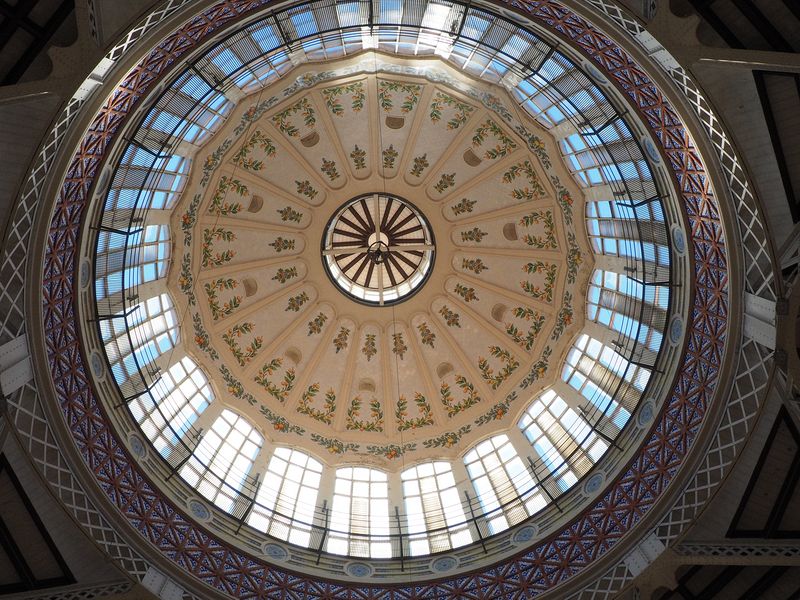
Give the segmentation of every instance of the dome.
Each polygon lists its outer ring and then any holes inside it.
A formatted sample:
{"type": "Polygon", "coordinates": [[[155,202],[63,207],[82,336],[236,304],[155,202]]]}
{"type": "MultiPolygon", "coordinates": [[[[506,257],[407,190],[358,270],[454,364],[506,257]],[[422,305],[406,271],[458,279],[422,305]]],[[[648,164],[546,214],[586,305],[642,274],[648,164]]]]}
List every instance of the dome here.
{"type": "MultiPolygon", "coordinates": [[[[239,56],[271,30],[262,20],[206,52],[200,66],[177,75],[130,136],[105,193],[95,264],[95,300],[104,352],[129,413],[165,464],[206,501],[265,536],[334,554],[384,559],[420,556],[474,545],[557,505],[581,481],[599,487],[613,455],[625,453],[644,431],[631,421],[646,394],[672,372],[665,333],[674,308],[671,280],[684,276],[672,258],[671,217],[675,200],[657,178],[658,161],[643,149],[638,121],[617,111],[615,94],[603,91],[569,56],[507,22],[509,39],[488,66],[456,49],[419,55],[383,47],[315,60],[261,73],[266,54],[245,65],[239,56]],[[205,83],[231,77],[241,97],[235,104],[205,83]],[[528,75],[510,51],[535,56],[540,67],[528,75]]],[[[489,48],[475,42],[469,52],[487,53],[489,48]]]]}
{"type": "MultiPolygon", "coordinates": [[[[73,327],[80,345],[50,364],[79,361],[84,392],[63,402],[71,430],[105,492],[134,528],[178,567],[222,591],[217,552],[240,565],[256,587],[283,576],[338,585],[367,577],[374,591],[407,589],[414,577],[435,595],[461,577],[479,578],[495,565],[531,570],[523,585],[547,592],[635,538],[631,533],[659,502],[667,503],[717,387],[725,348],[727,285],[724,226],[702,156],[671,98],[673,86],[648,73],[660,65],[610,38],[582,15],[552,1],[514,11],[496,4],[420,3],[314,3],[264,7],[238,2],[206,6],[128,72],[100,105],[74,165],[92,162],[77,190],[69,177],[56,203],[47,257],[76,270],[71,309],[45,318],[47,328],[73,327]],[[544,575],[554,554],[560,573],[551,580],[544,575]],[[61,227],[69,227],[72,247],[58,244],[61,227]],[[192,544],[190,560],[173,545],[192,544]]],[[[46,312],[60,302],[45,285],[46,312]]]]}

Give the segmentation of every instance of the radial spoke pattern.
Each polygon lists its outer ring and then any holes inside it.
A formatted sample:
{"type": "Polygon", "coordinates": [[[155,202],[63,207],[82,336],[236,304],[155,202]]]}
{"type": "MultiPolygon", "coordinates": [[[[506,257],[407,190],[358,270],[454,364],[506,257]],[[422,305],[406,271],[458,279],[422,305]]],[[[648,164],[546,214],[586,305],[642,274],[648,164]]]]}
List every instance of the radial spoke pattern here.
{"type": "Polygon", "coordinates": [[[329,274],[340,289],[350,296],[363,301],[380,305],[397,302],[409,297],[422,285],[431,269],[435,251],[433,235],[425,218],[413,205],[400,198],[384,194],[371,194],[351,200],[336,213],[327,228],[322,251],[329,274]]]}

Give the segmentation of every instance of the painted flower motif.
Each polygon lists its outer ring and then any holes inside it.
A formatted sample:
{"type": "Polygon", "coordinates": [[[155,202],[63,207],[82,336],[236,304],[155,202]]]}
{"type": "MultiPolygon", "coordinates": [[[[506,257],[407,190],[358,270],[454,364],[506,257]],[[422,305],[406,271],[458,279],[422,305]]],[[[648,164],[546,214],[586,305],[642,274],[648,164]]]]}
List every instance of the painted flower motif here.
{"type": "Polygon", "coordinates": [[[441,194],[446,190],[454,186],[455,182],[455,173],[448,174],[442,174],[438,183],[434,185],[434,189],[441,194]]]}
{"type": "Polygon", "coordinates": [[[325,313],[320,312],[313,320],[308,323],[308,336],[309,336],[321,333],[323,327],[325,322],[327,321],[328,317],[325,313]]]}
{"type": "Polygon", "coordinates": [[[227,302],[220,303],[218,293],[228,290],[232,290],[238,287],[238,282],[232,278],[218,278],[212,281],[204,283],[204,289],[207,295],[209,307],[214,320],[218,320],[233,313],[240,305],[242,297],[234,294],[227,302]]]}
{"type": "Polygon", "coordinates": [[[372,398],[369,403],[369,419],[361,419],[361,412],[362,400],[359,396],[355,396],[352,400],[346,414],[345,426],[347,430],[382,432],[384,429],[384,413],[380,402],[376,398],[372,398]]]}
{"type": "Polygon", "coordinates": [[[566,291],[564,295],[563,303],[557,316],[555,325],[550,339],[554,341],[560,337],[568,326],[573,322],[574,311],[572,305],[572,294],[570,291],[566,291]]]}
{"type": "Polygon", "coordinates": [[[427,345],[433,348],[435,343],[436,335],[432,332],[427,323],[423,322],[417,326],[420,333],[420,337],[422,344],[427,345]]]}
{"type": "Polygon", "coordinates": [[[423,441],[423,446],[427,448],[450,448],[459,442],[463,436],[471,431],[471,425],[466,425],[454,432],[448,432],[434,438],[423,441]]]}
{"type": "Polygon", "coordinates": [[[488,119],[476,129],[472,139],[472,145],[476,148],[483,145],[489,135],[497,142],[493,147],[487,149],[484,153],[484,158],[493,160],[507,156],[512,150],[516,148],[516,144],[512,138],[492,119],[488,119]]]}
{"type": "Polygon", "coordinates": [[[284,251],[291,250],[295,250],[295,240],[291,239],[283,238],[282,236],[278,236],[274,241],[268,244],[268,245],[272,247],[276,253],[280,253],[284,251]]]}
{"type": "Polygon", "coordinates": [[[478,298],[473,287],[468,287],[464,285],[459,283],[454,287],[454,292],[462,298],[467,303],[478,300],[478,298]]]}
{"type": "Polygon", "coordinates": [[[439,313],[444,317],[446,324],[450,327],[461,327],[460,322],[460,318],[459,314],[453,311],[445,305],[440,308],[439,313]]]}
{"type": "Polygon", "coordinates": [[[382,151],[383,165],[383,169],[392,169],[395,167],[395,163],[398,156],[398,152],[391,143],[390,146],[382,151]]]}
{"type": "Polygon", "coordinates": [[[295,137],[299,136],[300,132],[299,128],[290,121],[290,118],[299,112],[303,120],[304,125],[309,128],[314,128],[316,120],[315,116],[315,112],[308,98],[304,97],[298,102],[286,109],[274,115],[272,118],[274,125],[283,133],[290,137],[295,137]]]}
{"type": "Polygon", "coordinates": [[[299,223],[303,217],[303,213],[296,210],[289,206],[277,210],[277,212],[281,217],[281,221],[287,222],[285,221],[299,223]]]}
{"type": "Polygon", "coordinates": [[[459,374],[455,376],[455,384],[460,389],[463,394],[462,400],[455,401],[450,385],[444,381],[440,388],[440,401],[447,411],[449,417],[452,417],[470,408],[482,400],[475,389],[473,384],[467,380],[464,376],[459,374]]]}
{"type": "Polygon", "coordinates": [[[553,298],[553,293],[557,277],[558,264],[552,264],[541,261],[533,261],[522,266],[523,271],[529,274],[545,274],[544,288],[530,281],[524,280],[520,282],[520,285],[525,292],[535,299],[547,302],[551,302],[553,298]]]}
{"type": "Polygon", "coordinates": [[[505,183],[511,183],[520,178],[527,180],[528,185],[520,188],[514,188],[511,193],[512,197],[517,200],[532,201],[545,196],[545,191],[543,186],[530,161],[527,160],[513,165],[503,174],[502,181],[505,183]]]}
{"type": "Polygon", "coordinates": [[[466,270],[470,271],[478,275],[485,270],[490,269],[483,262],[480,258],[471,259],[464,258],[462,261],[462,268],[466,270]]]}
{"type": "Polygon", "coordinates": [[[233,259],[236,253],[235,250],[230,249],[215,253],[213,249],[216,242],[233,242],[236,238],[234,233],[221,227],[213,227],[204,229],[203,234],[203,240],[201,248],[201,264],[203,267],[216,266],[220,266],[233,259]]]}
{"type": "Polygon", "coordinates": [[[393,93],[404,94],[402,102],[400,106],[400,113],[407,114],[412,110],[419,100],[422,86],[415,84],[410,84],[394,81],[380,80],[378,84],[378,101],[381,108],[386,112],[390,112],[394,106],[393,93]]]}
{"type": "Polygon", "coordinates": [[[395,417],[398,431],[402,431],[418,429],[433,424],[433,414],[430,404],[424,395],[418,392],[414,392],[414,404],[417,408],[418,416],[409,419],[408,402],[405,396],[400,395],[397,401],[395,409],[395,417]]]}
{"type": "Polygon", "coordinates": [[[564,187],[558,177],[551,175],[550,179],[555,187],[559,206],[561,207],[561,212],[564,216],[564,222],[568,225],[572,225],[572,207],[573,201],[568,189],[564,187]]]}
{"type": "Polygon", "coordinates": [[[424,154],[413,159],[413,165],[410,174],[415,177],[420,178],[424,170],[429,166],[429,162],[427,159],[427,153],[424,154]]]}
{"type": "Polygon", "coordinates": [[[318,195],[318,191],[312,186],[309,180],[302,181],[295,181],[297,188],[297,193],[300,195],[312,200],[318,195]]]}
{"type": "Polygon", "coordinates": [[[366,356],[368,363],[377,353],[376,338],[376,334],[366,334],[364,344],[362,348],[362,353],[366,356]]]}
{"type": "Polygon", "coordinates": [[[451,207],[454,215],[457,216],[462,214],[469,213],[473,212],[473,208],[478,201],[464,198],[456,204],[451,207]]]}
{"type": "Polygon", "coordinates": [[[497,359],[503,367],[497,372],[490,365],[488,359],[481,357],[478,362],[478,367],[481,373],[483,380],[487,382],[493,390],[498,388],[504,382],[513,374],[520,365],[519,361],[512,356],[510,352],[497,346],[490,346],[489,349],[491,356],[497,359]]]}
{"type": "Polygon", "coordinates": [[[527,307],[516,307],[513,312],[514,316],[532,324],[524,335],[514,323],[507,323],[505,325],[507,334],[519,345],[527,351],[530,351],[542,329],[546,320],[545,316],[527,307]]]}
{"type": "Polygon", "coordinates": [[[553,350],[548,346],[542,352],[539,359],[532,366],[529,372],[520,383],[521,388],[526,388],[534,382],[542,378],[547,372],[549,365],[549,359],[553,350]]]}
{"type": "Polygon", "coordinates": [[[283,362],[281,358],[273,358],[272,360],[264,364],[254,378],[254,381],[263,387],[270,396],[282,403],[286,401],[295,384],[296,374],[293,368],[286,369],[279,384],[274,383],[270,378],[281,366],[283,362]]]}
{"type": "Polygon", "coordinates": [[[244,335],[252,333],[256,324],[252,322],[245,322],[235,325],[226,331],[222,336],[223,340],[238,363],[242,367],[246,366],[256,355],[262,346],[263,342],[262,336],[255,336],[248,345],[243,348],[240,345],[238,340],[244,335]]]}
{"type": "Polygon", "coordinates": [[[363,109],[366,95],[364,91],[364,87],[362,82],[355,82],[350,84],[331,87],[321,90],[327,107],[333,115],[340,117],[344,115],[344,108],[339,97],[346,94],[351,94],[351,107],[354,112],[359,112],[363,109]]]}
{"type": "Polygon", "coordinates": [[[461,232],[460,234],[462,242],[470,242],[481,243],[484,237],[488,236],[488,232],[481,230],[477,227],[474,227],[473,229],[461,232]]]}
{"type": "Polygon", "coordinates": [[[322,162],[321,171],[328,177],[330,181],[334,181],[340,177],[340,175],[338,172],[335,161],[324,158],[323,157],[322,162]]]}
{"type": "Polygon", "coordinates": [[[396,333],[392,335],[393,340],[392,349],[393,353],[394,353],[402,359],[404,358],[404,355],[408,348],[403,339],[402,333],[396,333]]]}
{"type": "Polygon", "coordinates": [[[567,273],[567,282],[571,284],[575,282],[579,266],[583,261],[582,255],[577,243],[574,233],[568,231],[567,273]]]}
{"type": "Polygon", "coordinates": [[[366,168],[366,151],[357,145],[356,144],[350,154],[350,157],[356,170],[362,170],[366,168]]]}
{"type": "Polygon", "coordinates": [[[450,95],[437,91],[431,103],[429,117],[432,123],[437,123],[442,119],[444,106],[453,109],[453,116],[448,120],[446,125],[448,130],[455,130],[465,123],[470,115],[475,110],[472,106],[466,103],[460,102],[450,95]]]}
{"type": "Polygon", "coordinates": [[[305,291],[295,296],[289,298],[285,311],[299,312],[300,308],[307,302],[311,299],[305,291]]]}
{"type": "Polygon", "coordinates": [[[271,279],[277,281],[282,284],[289,280],[298,276],[298,272],[297,267],[289,267],[287,268],[279,267],[276,272],[276,273],[271,279]]]}
{"type": "Polygon", "coordinates": [[[542,211],[534,211],[520,218],[519,224],[524,227],[529,227],[540,224],[543,225],[544,231],[543,235],[524,234],[523,240],[526,244],[537,249],[554,249],[558,247],[558,244],[555,233],[555,225],[553,213],[547,209],[542,211]]]}
{"type": "Polygon", "coordinates": [[[333,340],[333,344],[335,348],[336,353],[338,353],[342,350],[347,348],[350,329],[345,327],[341,327],[337,335],[333,340]]]}

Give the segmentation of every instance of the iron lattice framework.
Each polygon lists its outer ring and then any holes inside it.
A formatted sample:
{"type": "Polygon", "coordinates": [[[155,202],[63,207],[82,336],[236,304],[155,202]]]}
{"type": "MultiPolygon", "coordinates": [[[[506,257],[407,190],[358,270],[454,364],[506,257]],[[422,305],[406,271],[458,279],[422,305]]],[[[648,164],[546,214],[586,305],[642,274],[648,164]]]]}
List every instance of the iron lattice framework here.
{"type": "Polygon", "coordinates": [[[174,61],[220,27],[267,2],[228,1],[216,5],[169,37],[126,77],[97,114],[74,157],[57,200],[46,251],[43,286],[43,306],[48,355],[60,405],[82,455],[111,502],[117,505],[135,529],[181,568],[216,589],[236,596],[393,598],[524,597],[546,591],[578,573],[611,548],[648,511],[670,483],[694,441],[716,388],[727,333],[728,283],[726,248],[718,207],[703,162],[678,114],[640,66],[622,49],[586,21],[555,2],[544,1],[515,6],[537,22],[569,39],[625,92],[648,125],[672,167],[690,225],[695,261],[695,309],[689,330],[687,350],[673,394],[667,401],[648,439],[621,477],[606,490],[596,504],[562,531],[537,544],[511,560],[473,574],[430,584],[389,588],[341,585],[297,576],[244,555],[201,530],[147,482],[114,433],[90,387],[85,360],[79,346],[75,316],[75,295],[77,239],[97,169],[117,130],[138,101],[174,61]]]}

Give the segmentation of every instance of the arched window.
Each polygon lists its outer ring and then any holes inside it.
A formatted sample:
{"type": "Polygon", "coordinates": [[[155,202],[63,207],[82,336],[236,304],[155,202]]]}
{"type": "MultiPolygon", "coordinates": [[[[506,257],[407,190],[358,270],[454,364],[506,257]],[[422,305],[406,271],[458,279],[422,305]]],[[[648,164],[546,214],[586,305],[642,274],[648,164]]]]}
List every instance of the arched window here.
{"type": "Polygon", "coordinates": [[[669,298],[667,286],[644,286],[639,282],[623,274],[619,274],[611,271],[595,270],[591,280],[587,297],[587,319],[602,324],[615,331],[637,341],[653,353],[658,353],[663,339],[662,333],[651,326],[652,323],[665,324],[669,298]]]}
{"type": "MultiPolygon", "coordinates": [[[[179,332],[177,317],[171,300],[168,294],[161,294],[138,304],[126,314],[121,313],[110,319],[101,321],[101,333],[112,372],[118,384],[122,386],[128,382],[132,376],[138,374],[140,369],[145,369],[163,353],[171,349],[178,342],[179,332]]],[[[151,373],[151,378],[156,379],[155,374],[151,373]]]]}
{"type": "MultiPolygon", "coordinates": [[[[521,59],[529,60],[543,53],[539,41],[531,34],[522,30],[504,31],[503,35],[498,35],[496,21],[487,14],[471,10],[464,22],[462,34],[454,44],[449,36],[437,36],[436,43],[429,43],[437,48],[436,53],[444,56],[464,70],[486,81],[498,83],[509,70],[510,65],[521,59]]],[[[450,20],[449,14],[441,9],[437,13],[429,9],[423,21],[423,26],[446,31],[450,20]]],[[[438,5],[431,3],[431,8],[438,5]]]]}
{"type": "MultiPolygon", "coordinates": [[[[606,450],[609,445],[599,437],[587,420],[572,408],[554,390],[548,390],[532,401],[519,421],[519,425],[540,458],[536,462],[536,470],[537,478],[542,481],[552,477],[558,486],[555,491],[565,491],[587,472],[606,450]]],[[[540,508],[544,506],[546,500],[539,496],[540,508]]]]}
{"type": "Polygon", "coordinates": [[[438,461],[418,465],[405,470],[401,474],[405,503],[410,550],[412,555],[426,554],[446,550],[473,542],[465,521],[466,517],[449,461],[438,461]]]}
{"type": "Polygon", "coordinates": [[[303,546],[309,545],[317,498],[322,472],[322,464],[301,451],[278,446],[274,451],[260,484],[255,503],[248,519],[250,525],[275,537],[303,546]]]}
{"type": "Polygon", "coordinates": [[[631,180],[648,181],[652,179],[652,174],[648,165],[638,148],[634,147],[633,137],[627,125],[620,117],[603,127],[602,132],[589,134],[571,134],[560,141],[559,145],[567,165],[582,187],[607,184],[619,187],[620,183],[631,180]]]}
{"type": "Polygon", "coordinates": [[[497,533],[527,518],[528,514],[524,504],[514,501],[520,496],[527,498],[535,484],[527,466],[520,457],[507,435],[501,434],[480,443],[463,457],[465,465],[483,510],[487,515],[490,533],[497,533]]]}
{"type": "MultiPolygon", "coordinates": [[[[105,206],[106,211],[116,211],[133,209],[142,210],[147,209],[160,210],[172,208],[187,179],[191,160],[179,155],[155,155],[144,148],[131,144],[125,150],[107,195],[105,206]]],[[[131,220],[131,213],[115,215],[115,218],[131,220]]]]}
{"type": "Polygon", "coordinates": [[[562,371],[562,379],[589,401],[590,407],[586,411],[604,415],[613,425],[616,430],[612,436],[627,423],[631,412],[635,407],[650,377],[650,371],[646,368],[631,364],[628,360],[611,347],[585,334],[581,334],[567,355],[562,371]]]}
{"type": "Polygon", "coordinates": [[[213,391],[204,373],[190,357],[184,357],[164,372],[149,394],[140,395],[129,403],[130,410],[145,434],[161,454],[166,457],[173,451],[195,421],[214,399],[213,391]]]}
{"type": "Polygon", "coordinates": [[[133,295],[136,287],[144,283],[161,278],[166,275],[170,252],[170,231],[168,225],[148,225],[143,230],[135,229],[127,234],[118,232],[100,231],[98,235],[97,250],[95,291],[97,300],[111,298],[118,293],[117,303],[122,304],[122,293],[128,291],[133,295]]]}
{"type": "Polygon", "coordinates": [[[392,556],[389,529],[388,480],[386,473],[375,469],[360,467],[346,467],[337,469],[333,500],[329,538],[327,550],[334,553],[377,558],[388,558],[392,556]]]}
{"type": "Polygon", "coordinates": [[[653,202],[633,209],[624,202],[608,200],[599,200],[586,202],[586,224],[589,237],[595,253],[641,260],[656,266],[665,266],[670,264],[668,245],[640,239],[639,228],[636,221],[664,224],[664,217],[659,203],[653,202]]]}
{"type": "Polygon", "coordinates": [[[574,65],[568,58],[556,52],[545,61],[534,75],[521,81],[514,90],[514,94],[521,106],[544,126],[549,129],[569,118],[578,123],[582,122],[590,116],[605,121],[617,112],[609,103],[604,93],[581,72],[574,65]]]}
{"type": "Polygon", "coordinates": [[[180,474],[188,484],[221,509],[240,517],[234,509],[234,504],[244,486],[255,459],[263,443],[263,438],[246,418],[226,408],[202,437],[192,456],[182,468],[180,474]]]}
{"type": "Polygon", "coordinates": [[[137,135],[140,142],[153,150],[158,150],[169,145],[169,141],[176,140],[200,145],[222,124],[224,115],[232,109],[233,103],[222,93],[212,89],[204,79],[198,76],[194,70],[190,70],[180,76],[150,110],[143,120],[137,135]],[[180,114],[185,107],[192,107],[189,113],[180,114]]]}

